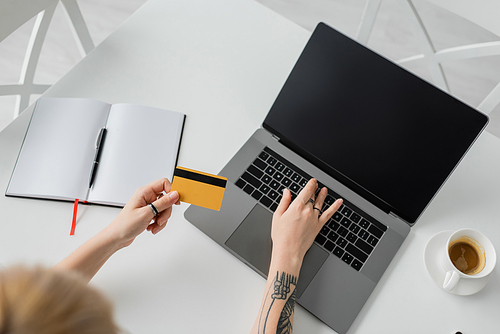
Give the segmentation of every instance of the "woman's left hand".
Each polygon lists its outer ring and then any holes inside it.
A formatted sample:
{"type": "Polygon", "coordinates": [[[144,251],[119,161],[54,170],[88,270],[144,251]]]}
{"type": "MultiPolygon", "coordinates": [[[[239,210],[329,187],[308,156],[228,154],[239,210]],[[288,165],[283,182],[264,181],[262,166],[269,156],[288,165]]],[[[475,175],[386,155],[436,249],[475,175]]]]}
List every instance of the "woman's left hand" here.
{"type": "Polygon", "coordinates": [[[137,189],[131,198],[115,220],[106,229],[111,229],[113,234],[120,240],[122,247],[129,246],[139,234],[146,230],[156,234],[164,228],[171,215],[173,204],[179,205],[179,195],[177,191],[170,192],[171,184],[168,179],[164,178],[137,189]],[[159,213],[156,217],[148,204],[152,203],[159,213]],[[167,195],[161,196],[163,190],[167,195]],[[154,223],[150,222],[154,219],[154,223]]]}

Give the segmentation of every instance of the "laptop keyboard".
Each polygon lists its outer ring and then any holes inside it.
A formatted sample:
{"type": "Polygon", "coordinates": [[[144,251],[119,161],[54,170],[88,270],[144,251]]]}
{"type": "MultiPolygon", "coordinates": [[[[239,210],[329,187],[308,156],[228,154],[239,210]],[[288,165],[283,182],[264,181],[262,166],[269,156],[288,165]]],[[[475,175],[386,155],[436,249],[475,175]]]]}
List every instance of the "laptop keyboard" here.
{"type": "MultiPolygon", "coordinates": [[[[315,239],[316,243],[330,253],[336,256],[356,270],[361,270],[387,229],[385,225],[372,218],[358,208],[344,200],[344,204],[339,209],[325,225],[315,239]]],[[[235,184],[244,191],[274,213],[281,199],[284,188],[288,188],[292,195],[292,201],[312,177],[267,147],[265,147],[255,160],[243,173],[235,184]]],[[[326,210],[340,196],[328,188],[328,194],[325,200],[322,210],[326,210]]],[[[325,186],[318,181],[318,191],[325,186]]]]}

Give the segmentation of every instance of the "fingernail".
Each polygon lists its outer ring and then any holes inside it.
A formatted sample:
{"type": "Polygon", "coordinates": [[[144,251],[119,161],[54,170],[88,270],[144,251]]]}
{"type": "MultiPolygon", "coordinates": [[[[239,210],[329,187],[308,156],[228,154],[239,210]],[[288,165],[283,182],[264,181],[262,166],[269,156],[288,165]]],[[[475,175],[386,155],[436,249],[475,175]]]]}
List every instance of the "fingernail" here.
{"type": "Polygon", "coordinates": [[[169,195],[170,199],[175,199],[179,198],[179,195],[177,191],[172,191],[174,192],[170,192],[169,195]]]}

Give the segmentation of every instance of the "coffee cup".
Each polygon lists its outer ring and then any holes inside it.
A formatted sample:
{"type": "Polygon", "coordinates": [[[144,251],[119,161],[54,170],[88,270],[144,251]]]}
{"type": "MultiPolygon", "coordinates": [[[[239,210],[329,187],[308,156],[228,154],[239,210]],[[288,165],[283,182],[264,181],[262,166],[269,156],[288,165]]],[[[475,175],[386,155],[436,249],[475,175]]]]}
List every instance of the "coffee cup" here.
{"type": "Polygon", "coordinates": [[[475,280],[487,277],[493,270],[496,264],[496,253],[492,243],[485,235],[473,229],[462,229],[453,233],[448,239],[443,251],[441,264],[446,273],[442,288],[447,291],[452,291],[461,280],[475,280]]]}

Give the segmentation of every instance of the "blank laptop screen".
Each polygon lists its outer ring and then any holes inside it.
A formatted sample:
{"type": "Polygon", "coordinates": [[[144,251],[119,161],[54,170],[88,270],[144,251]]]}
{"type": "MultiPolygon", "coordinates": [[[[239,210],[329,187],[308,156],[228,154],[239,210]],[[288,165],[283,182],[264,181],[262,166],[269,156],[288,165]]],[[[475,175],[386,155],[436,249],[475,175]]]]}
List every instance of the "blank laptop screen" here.
{"type": "Polygon", "coordinates": [[[296,64],[264,122],[264,127],[279,136],[282,142],[361,195],[388,212],[392,211],[411,224],[415,222],[478,135],[488,122],[488,118],[467,105],[324,24],[319,24],[296,64]]]}

